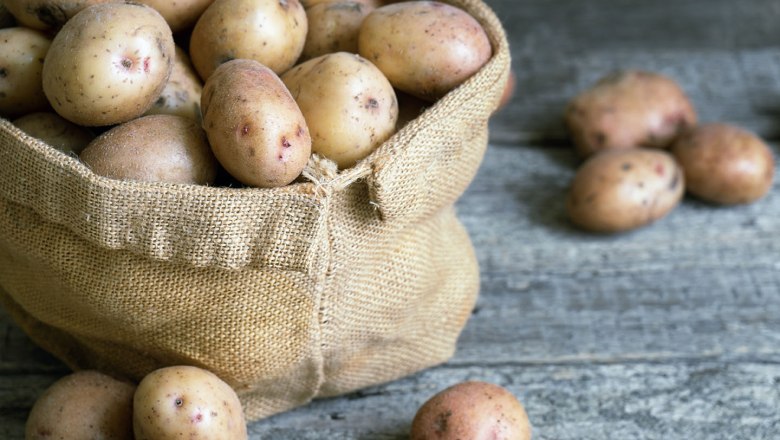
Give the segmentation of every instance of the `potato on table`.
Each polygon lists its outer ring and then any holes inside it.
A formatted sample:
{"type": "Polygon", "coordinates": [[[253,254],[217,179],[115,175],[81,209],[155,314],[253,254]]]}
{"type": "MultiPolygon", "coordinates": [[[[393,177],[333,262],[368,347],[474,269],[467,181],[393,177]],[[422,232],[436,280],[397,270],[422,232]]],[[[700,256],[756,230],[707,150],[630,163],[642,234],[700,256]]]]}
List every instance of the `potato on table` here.
{"type": "Polygon", "coordinates": [[[775,160],[769,147],[755,134],[734,125],[722,123],[712,123],[699,126],[680,137],[672,146],[671,151],[683,169],[688,192],[706,201],[721,204],[741,204],[753,202],[764,196],[771,188],[775,170],[775,160]]]}
{"type": "Polygon", "coordinates": [[[89,129],[79,126],[68,121],[55,113],[47,112],[30,113],[13,121],[15,125],[27,134],[38,139],[67,154],[77,155],[96,137],[89,129]]]}
{"type": "Polygon", "coordinates": [[[160,14],[150,7],[133,2],[98,4],[84,9],[66,23],[54,39],[44,62],[43,75],[43,89],[55,111],[67,119],[80,125],[91,126],[111,125],[128,121],[141,115],[157,100],[166,84],[172,69],[175,47],[170,29],[160,14]]]}
{"type": "Polygon", "coordinates": [[[324,55],[300,64],[282,75],[282,79],[302,111],[311,133],[313,151],[337,163],[340,168],[348,168],[367,156],[394,133],[398,114],[398,102],[393,88],[381,72],[370,62],[355,54],[341,52],[324,55]]]}
{"type": "Polygon", "coordinates": [[[697,117],[694,107],[684,92],[674,80],[663,75],[651,72],[629,70],[615,73],[601,79],[597,83],[574,98],[567,106],[565,120],[579,154],[583,157],[587,157],[599,151],[605,150],[643,147],[666,148],[683,132],[697,123],[697,117]]]}
{"type": "Polygon", "coordinates": [[[12,27],[0,30],[0,117],[17,117],[31,112],[42,111],[50,108],[42,87],[42,75],[44,60],[52,42],[40,32],[22,27],[12,27]]]}
{"type": "Polygon", "coordinates": [[[586,230],[605,233],[626,231],[646,225],[663,217],[679,204],[684,191],[684,177],[682,171],[672,156],[667,151],[646,149],[630,149],[605,151],[590,157],[580,168],[572,181],[566,204],[568,214],[573,223],[586,230]]]}
{"type": "Polygon", "coordinates": [[[115,379],[99,372],[86,370],[74,373],[60,379],[47,389],[38,399],[31,410],[25,426],[25,440],[75,440],[96,439],[133,440],[132,419],[132,410],[135,385],[115,379]]]}
{"type": "Polygon", "coordinates": [[[228,173],[244,184],[259,187],[277,187],[289,184],[300,175],[311,154],[311,139],[307,122],[287,88],[272,70],[254,60],[234,60],[220,65],[205,83],[202,98],[203,126],[207,134],[213,152],[228,173]]]}

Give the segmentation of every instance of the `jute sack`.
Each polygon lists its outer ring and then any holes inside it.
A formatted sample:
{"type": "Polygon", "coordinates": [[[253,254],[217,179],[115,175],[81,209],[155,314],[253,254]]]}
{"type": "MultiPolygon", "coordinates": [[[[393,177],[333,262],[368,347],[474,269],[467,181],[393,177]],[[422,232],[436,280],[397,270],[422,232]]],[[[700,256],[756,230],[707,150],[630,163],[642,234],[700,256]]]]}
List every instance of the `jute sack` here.
{"type": "Polygon", "coordinates": [[[495,55],[481,71],[417,118],[354,168],[338,172],[330,161],[312,159],[304,174],[308,181],[277,189],[242,189],[121,181],[96,176],[85,165],[22,133],[0,118],[0,297],[6,309],[32,340],[74,369],[95,368],[136,380],[157,367],[187,363],[210,369],[235,388],[251,421],[310,402],[313,398],[337,395],[406,375],[448,360],[475,301],[479,285],[478,267],[467,234],[456,219],[453,205],[475,175],[487,144],[487,122],[504,88],[511,59],[501,24],[485,4],[477,0],[451,0],[480,20],[490,36],[495,55]]]}

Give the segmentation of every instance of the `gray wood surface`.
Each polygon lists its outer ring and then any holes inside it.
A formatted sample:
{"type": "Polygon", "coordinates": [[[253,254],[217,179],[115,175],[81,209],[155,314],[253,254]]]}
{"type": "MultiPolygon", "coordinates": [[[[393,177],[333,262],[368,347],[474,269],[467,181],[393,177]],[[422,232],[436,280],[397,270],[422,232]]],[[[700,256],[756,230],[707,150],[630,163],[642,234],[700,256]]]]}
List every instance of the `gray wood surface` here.
{"type": "MultiPolygon", "coordinates": [[[[563,198],[577,165],[560,120],[561,109],[573,94],[613,68],[639,67],[667,73],[679,80],[690,94],[704,120],[728,120],[746,126],[775,141],[780,139],[780,3],[775,0],[657,0],[494,0],[493,4],[509,30],[519,90],[509,106],[494,117],[491,127],[492,142],[478,175],[458,205],[459,215],[471,235],[481,267],[482,293],[452,360],[442,366],[340,398],[322,400],[251,425],[251,439],[404,439],[417,406],[444,387],[470,378],[506,385],[524,403],[534,428],[534,439],[780,439],[780,181],[765,198],[752,205],[729,208],[714,207],[689,198],[667,217],[646,228],[615,236],[590,235],[573,228],[564,216],[563,198]]],[[[0,439],[22,439],[24,420],[37,395],[67,370],[38,348],[0,310],[0,439]]],[[[778,143],[771,143],[778,157],[778,143]]]]}

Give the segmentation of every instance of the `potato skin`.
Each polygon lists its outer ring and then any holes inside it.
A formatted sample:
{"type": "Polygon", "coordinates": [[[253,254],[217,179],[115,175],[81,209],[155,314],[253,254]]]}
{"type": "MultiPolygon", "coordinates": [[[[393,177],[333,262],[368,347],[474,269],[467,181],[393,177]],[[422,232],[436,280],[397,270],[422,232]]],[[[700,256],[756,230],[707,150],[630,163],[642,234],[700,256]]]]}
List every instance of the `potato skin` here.
{"type": "Polygon", "coordinates": [[[55,113],[49,112],[38,112],[26,115],[13,121],[15,125],[27,134],[31,136],[39,139],[64,153],[76,156],[96,137],[89,129],[74,124],[66,120],[55,113]]]}
{"type": "Polygon", "coordinates": [[[680,86],[672,79],[658,73],[634,70],[628,70],[614,73],[603,78],[591,87],[578,95],[568,104],[565,115],[565,121],[573,138],[576,149],[581,157],[587,157],[601,150],[634,148],[639,147],[666,148],[685,130],[696,125],[697,117],[694,107],[680,86]]]}
{"type": "Polygon", "coordinates": [[[8,10],[5,6],[2,0],[0,0],[0,29],[2,29],[16,26],[16,21],[12,14],[8,10]]]}
{"type": "Polygon", "coordinates": [[[358,55],[343,52],[320,56],[299,65],[284,74],[282,79],[301,109],[311,131],[312,151],[336,162],[340,168],[348,168],[367,156],[393,134],[398,116],[398,102],[392,86],[375,66],[358,55]]]}
{"type": "Polygon", "coordinates": [[[499,386],[484,382],[471,381],[460,383],[446,389],[435,395],[420,407],[412,423],[410,440],[461,440],[465,439],[476,440],[490,439],[503,440],[531,440],[531,429],[526,412],[521,403],[507,390],[499,386]]]}
{"type": "Polygon", "coordinates": [[[46,110],[49,106],[41,84],[42,80],[43,62],[51,44],[50,40],[40,32],[22,27],[0,29],[0,116],[7,117],[17,117],[28,113],[46,110]]]}
{"type": "Polygon", "coordinates": [[[148,5],[156,9],[164,18],[174,33],[187,29],[194,25],[200,16],[214,0],[178,0],[174,1],[168,0],[135,0],[141,3],[148,5]]]}
{"type": "Polygon", "coordinates": [[[192,119],[171,115],[153,115],[139,118],[113,128],[99,136],[82,151],[80,158],[96,174],[116,179],[142,181],[208,185],[214,182],[217,172],[217,164],[210,149],[204,131],[192,119]]]}
{"type": "Polygon", "coordinates": [[[143,378],[137,388],[133,401],[133,426],[136,440],[198,439],[207,440],[240,440],[247,439],[246,423],[240,401],[232,388],[211,372],[192,366],[172,366],[153,371],[143,378]]]}
{"type": "MultiPolygon", "coordinates": [[[[342,0],[300,0],[300,2],[305,9],[308,9],[317,5],[324,4],[339,3],[344,1],[342,0]]],[[[370,7],[372,9],[380,7],[390,2],[386,0],[352,0],[354,1],[370,7]]]]}
{"type": "Polygon", "coordinates": [[[159,98],[172,70],[175,47],[170,29],[160,14],[151,7],[132,2],[122,3],[109,3],[92,6],[83,10],[66,23],[54,39],[44,62],[43,75],[44,92],[57,113],[76,124],[87,126],[98,126],[122,123],[142,115],[159,98]]]}
{"type": "Polygon", "coordinates": [[[120,0],[4,0],[5,6],[15,17],[20,24],[32,29],[43,30],[57,30],[62,27],[65,23],[77,13],[89,6],[96,4],[112,2],[117,2],[120,0]]]}
{"type": "Polygon", "coordinates": [[[712,123],[698,126],[682,135],[671,147],[671,151],[684,171],[687,191],[700,199],[714,203],[727,205],[752,203],[765,195],[772,187],[775,169],[775,162],[771,150],[758,136],[737,126],[723,123],[712,123]]]}
{"type": "Polygon", "coordinates": [[[160,95],[151,107],[146,111],[144,115],[161,114],[167,114],[187,117],[196,121],[201,122],[201,113],[200,104],[203,85],[199,77],[195,71],[185,51],[177,46],[175,50],[175,57],[172,71],[170,77],[160,95]]]}
{"type": "Polygon", "coordinates": [[[205,84],[202,97],[203,125],[214,153],[221,164],[233,177],[247,185],[261,187],[275,187],[287,185],[300,175],[311,154],[311,139],[307,122],[290,93],[279,78],[272,70],[254,60],[233,60],[219,66],[205,84]]]}
{"type": "Polygon", "coordinates": [[[233,59],[249,59],[257,61],[279,74],[292,67],[302,52],[308,28],[306,13],[298,0],[216,0],[200,17],[193,30],[190,43],[190,56],[195,67],[204,82],[220,64],[233,59]]]}
{"type": "Polygon", "coordinates": [[[358,53],[358,34],[363,20],[374,8],[365,4],[354,1],[337,1],[339,2],[320,3],[307,9],[308,31],[301,58],[307,60],[321,55],[343,51],[353,53],[358,53]]]}
{"type": "Polygon", "coordinates": [[[359,54],[375,64],[396,88],[423,99],[435,101],[476,73],[492,56],[492,48],[486,32],[476,20],[463,10],[443,3],[432,1],[408,1],[389,5],[376,9],[366,17],[361,26],[358,39],[359,54]]]}
{"type": "Polygon", "coordinates": [[[96,371],[85,370],[71,374],[60,379],[47,389],[38,399],[31,410],[25,426],[25,440],[69,440],[100,439],[133,440],[132,421],[132,405],[135,388],[133,384],[121,381],[96,371]]]}
{"type": "Polygon", "coordinates": [[[684,177],[681,169],[669,153],[662,150],[638,149],[604,151],[588,159],[577,172],[571,184],[566,206],[569,217],[574,224],[589,231],[607,233],[626,231],[646,225],[663,217],[679,204],[684,191],[684,177]]]}

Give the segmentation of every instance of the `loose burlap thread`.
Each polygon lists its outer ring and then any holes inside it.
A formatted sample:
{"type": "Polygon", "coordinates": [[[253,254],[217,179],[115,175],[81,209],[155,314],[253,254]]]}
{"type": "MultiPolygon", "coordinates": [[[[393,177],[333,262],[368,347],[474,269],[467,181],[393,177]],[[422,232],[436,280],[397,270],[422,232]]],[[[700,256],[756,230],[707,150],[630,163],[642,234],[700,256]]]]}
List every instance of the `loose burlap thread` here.
{"type": "Polygon", "coordinates": [[[32,340],[74,369],[94,368],[136,380],[155,368],[185,363],[210,369],[234,387],[251,421],[304,404],[318,397],[334,396],[398,378],[450,359],[480,288],[478,268],[469,237],[456,218],[453,206],[475,175],[487,145],[487,122],[498,102],[508,75],[510,57],[503,29],[492,11],[479,0],[448,1],[472,14],[487,31],[495,52],[487,65],[460,87],[449,93],[356,166],[340,172],[329,161],[314,157],[303,174],[308,181],[276,189],[243,189],[122,181],[99,177],[78,161],[23,133],[0,118],[0,210],[0,299],[8,312],[32,340]]]}

